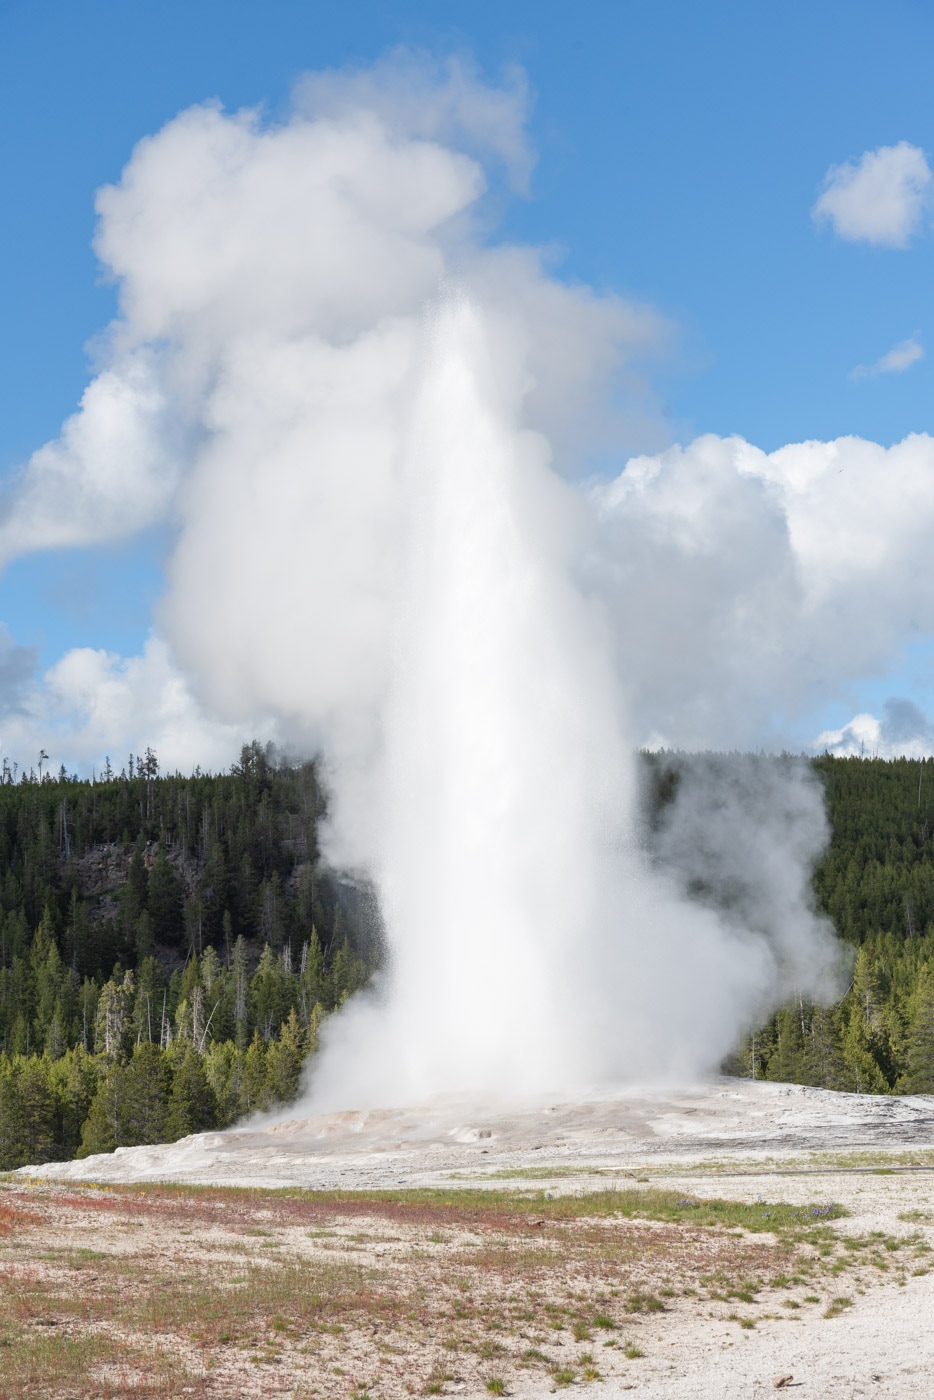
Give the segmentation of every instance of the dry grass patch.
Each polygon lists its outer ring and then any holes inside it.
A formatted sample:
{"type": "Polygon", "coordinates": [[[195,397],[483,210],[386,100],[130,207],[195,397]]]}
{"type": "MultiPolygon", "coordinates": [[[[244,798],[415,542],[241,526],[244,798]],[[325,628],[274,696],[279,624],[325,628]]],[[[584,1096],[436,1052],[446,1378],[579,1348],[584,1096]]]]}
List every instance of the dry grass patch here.
{"type": "Polygon", "coordinates": [[[412,1394],[443,1394],[453,1386],[502,1395],[522,1372],[537,1372],[557,1387],[624,1373],[646,1349],[629,1334],[648,1318],[739,1299],[754,1306],[766,1292],[807,1282],[813,1287],[844,1254],[866,1264],[895,1253],[887,1237],[852,1255],[834,1233],[839,1208],[694,1201],[669,1192],[635,1190],[548,1199],[533,1191],[322,1193],[166,1186],[83,1189],[10,1185],[0,1189],[0,1219],[11,1223],[0,1239],[0,1356],[5,1400],[89,1400],[93,1396],[316,1397],[394,1400],[412,1394]],[[590,1349],[601,1343],[599,1366],[590,1349]]]}

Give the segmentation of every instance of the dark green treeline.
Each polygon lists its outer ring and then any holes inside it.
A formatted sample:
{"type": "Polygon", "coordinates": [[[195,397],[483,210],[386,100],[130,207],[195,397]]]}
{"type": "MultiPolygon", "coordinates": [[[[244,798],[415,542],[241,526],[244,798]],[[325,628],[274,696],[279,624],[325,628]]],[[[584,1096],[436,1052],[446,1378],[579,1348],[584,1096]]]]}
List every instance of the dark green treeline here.
{"type": "Polygon", "coordinates": [[[96,783],[32,774],[16,782],[8,769],[0,786],[0,1168],[178,1138],[295,1097],[302,1061],[315,1049],[321,1020],[364,982],[378,959],[379,937],[366,891],[338,880],[321,867],[316,833],[324,808],[315,765],[278,762],[274,753],[254,743],[227,775],[160,776],[151,750],[116,774],[108,768],[96,783]]]}

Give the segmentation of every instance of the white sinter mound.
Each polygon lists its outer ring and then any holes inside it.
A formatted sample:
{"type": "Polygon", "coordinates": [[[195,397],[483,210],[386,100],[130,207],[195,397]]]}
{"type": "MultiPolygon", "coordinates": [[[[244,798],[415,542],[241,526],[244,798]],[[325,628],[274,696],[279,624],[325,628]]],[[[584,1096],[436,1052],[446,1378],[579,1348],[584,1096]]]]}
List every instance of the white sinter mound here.
{"type": "Polygon", "coordinates": [[[790,1159],[804,1153],[866,1149],[892,1150],[934,1147],[934,1096],[893,1097],[846,1094],[794,1085],[724,1079],[686,1089],[602,1091],[583,1101],[540,1100],[522,1105],[465,1097],[441,1097],[423,1107],[336,1113],[274,1122],[267,1120],[226,1132],[196,1135],[167,1146],[125,1148],[79,1161],[24,1168],[26,1175],[117,1183],[151,1180],[354,1189],[442,1184],[453,1171],[470,1176],[501,1172],[631,1171],[641,1165],[688,1164],[702,1160],[790,1159]]]}

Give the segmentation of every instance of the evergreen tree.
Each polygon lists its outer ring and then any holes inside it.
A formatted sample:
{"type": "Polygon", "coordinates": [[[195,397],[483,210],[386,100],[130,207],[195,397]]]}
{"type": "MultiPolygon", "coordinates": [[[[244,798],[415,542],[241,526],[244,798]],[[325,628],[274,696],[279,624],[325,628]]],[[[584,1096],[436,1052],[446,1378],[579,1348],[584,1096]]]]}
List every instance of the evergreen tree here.
{"type": "Polygon", "coordinates": [[[326,1017],[326,1012],[319,1001],[312,1009],[309,1018],[306,1033],[307,1054],[312,1055],[316,1054],[319,1048],[319,1036],[320,1028],[326,1017]]]}
{"type": "Polygon", "coordinates": [[[211,1044],[203,1057],[204,1072],[212,1090],[217,1108],[217,1127],[227,1127],[240,1116],[243,1063],[243,1055],[230,1040],[211,1044]]]}
{"type": "Polygon", "coordinates": [[[906,1067],[905,1073],[898,1086],[900,1092],[912,1094],[934,1094],[934,972],[930,969],[925,969],[914,997],[911,1014],[906,1067]]]}
{"type": "Polygon", "coordinates": [[[268,1100],[284,1103],[292,1102],[298,1093],[301,1072],[307,1049],[306,1034],[294,1008],[282,1026],[277,1040],[269,1046],[266,1058],[266,1077],[265,1092],[268,1100]]]}
{"type": "Polygon", "coordinates": [[[149,955],[141,963],[138,969],[132,1021],[132,1039],[137,1045],[144,1040],[159,1043],[161,1039],[161,1009],[166,980],[161,967],[154,957],[149,955]]]}
{"type": "Polygon", "coordinates": [[[140,916],[147,908],[149,893],[149,875],[144,857],[145,843],[141,833],[136,839],[125,882],[120,890],[120,919],[128,942],[136,936],[140,916]]]}
{"type": "Polygon", "coordinates": [[[21,1061],[17,1058],[4,1056],[0,1061],[0,1170],[9,1171],[28,1164],[28,1154],[24,1107],[19,1089],[19,1074],[21,1061]]]}
{"type": "Polygon", "coordinates": [[[261,1039],[257,1029],[244,1057],[241,1080],[241,1091],[240,1108],[244,1115],[266,1109],[269,1105],[266,1076],[266,1042],[261,1039]]]}
{"type": "Polygon", "coordinates": [[[265,1041],[272,1039],[290,1010],[294,993],[294,982],[281,957],[276,955],[267,943],[263,949],[258,965],[250,984],[250,995],[254,1024],[265,1041]]]}
{"type": "Polygon", "coordinates": [[[221,939],[223,932],[223,917],[230,901],[229,880],[223,844],[215,839],[210,849],[199,888],[202,915],[206,941],[211,942],[221,939]]]}
{"type": "Polygon", "coordinates": [[[806,1056],[806,1031],[803,1021],[803,1009],[797,1002],[781,1009],[775,1020],[775,1047],[768,1061],[767,1077],[774,1080],[802,1082],[807,1073],[806,1056]]]}
{"type": "Polygon", "coordinates": [[[197,957],[203,952],[205,936],[204,917],[204,909],[202,901],[199,896],[190,896],[184,903],[183,911],[184,939],[186,950],[190,956],[197,957]]]}
{"type": "Polygon", "coordinates": [[[73,1032],[74,1044],[79,1044],[86,1050],[92,1050],[94,1046],[95,1031],[99,998],[99,987],[91,979],[85,978],[79,993],[73,1032]]]}
{"type": "Polygon", "coordinates": [[[303,951],[300,967],[300,991],[303,1014],[307,1022],[311,1008],[317,1003],[331,1000],[332,987],[325,965],[324,955],[316,927],[312,925],[309,940],[303,951]]]}
{"type": "Polygon", "coordinates": [[[122,1142],[121,1122],[125,1098],[124,1084],[125,1068],[119,1061],[112,1061],[99,1084],[81,1131],[81,1144],[76,1153],[77,1158],[112,1152],[118,1145],[127,1145],[122,1142]]]}
{"type": "Polygon", "coordinates": [[[216,1126],[217,1116],[217,1102],[205,1072],[201,1057],[193,1048],[188,1048],[177,1062],[173,1077],[166,1122],[166,1140],[173,1141],[193,1133],[203,1132],[216,1126]]]}
{"type": "Polygon", "coordinates": [[[155,1044],[145,1039],[137,1045],[121,1079],[123,1097],[117,1121],[119,1145],[155,1144],[166,1140],[170,1089],[172,1075],[165,1053],[155,1044]]]}
{"type": "Polygon", "coordinates": [[[366,970],[363,962],[355,957],[345,936],[334,957],[331,976],[332,987],[331,994],[331,1007],[339,1007],[356,991],[363,985],[366,979],[366,970]]]}
{"type": "Polygon", "coordinates": [[[823,1007],[813,1007],[812,1012],[810,1042],[807,1053],[807,1082],[826,1089],[839,1090],[846,1087],[846,1071],[840,1044],[839,1032],[832,1009],[823,1007]]]}
{"type": "Polygon", "coordinates": [[[281,883],[278,872],[274,872],[271,878],[262,882],[259,892],[257,911],[257,925],[259,933],[265,944],[276,950],[281,949],[284,939],[282,912],[281,883]]]}
{"type": "Polygon", "coordinates": [[[74,970],[80,975],[84,975],[96,966],[97,952],[86,903],[79,897],[77,887],[73,887],[70,898],[65,937],[65,947],[66,959],[74,970]]]}
{"type": "Polygon", "coordinates": [[[181,941],[183,931],[183,890],[181,882],[167,854],[164,844],[160,844],[154,865],[150,874],[147,906],[152,925],[153,935],[159,944],[176,945],[181,941]]]}
{"type": "Polygon", "coordinates": [[[156,944],[152,921],[147,909],[143,907],[136,921],[133,936],[137,965],[152,956],[156,948],[156,944]]]}
{"type": "Polygon", "coordinates": [[[43,1048],[45,1056],[51,1060],[56,1060],[64,1054],[67,1047],[64,1020],[60,1009],[60,1005],[57,1001],[51,1020],[48,1025],[44,1039],[43,1048]]]}
{"type": "Polygon", "coordinates": [[[65,1160],[74,1157],[81,1142],[81,1130],[89,1112],[98,1084],[98,1074],[95,1060],[80,1044],[49,1066],[49,1081],[54,1111],[54,1159],[65,1160]]]}
{"type": "Polygon", "coordinates": [[[884,1093],[888,1087],[873,1050],[873,1042],[865,1020],[860,1008],[855,1008],[851,1014],[843,1038],[842,1050],[848,1089],[865,1094],[884,1093]]]}
{"type": "Polygon", "coordinates": [[[234,1035],[236,1045],[239,1050],[245,1050],[248,1043],[248,1004],[249,964],[246,943],[242,935],[237,938],[234,946],[231,963],[231,990],[233,1006],[232,1011],[235,1030],[234,1035]]]}
{"type": "Polygon", "coordinates": [[[58,1034],[59,1038],[63,1037],[62,1012],[67,1017],[68,1007],[61,1004],[68,982],[67,975],[51,931],[51,919],[45,914],[36,932],[30,955],[32,988],[34,998],[33,1043],[37,1050],[47,1046],[50,1026],[57,1013],[59,1021],[58,1034]]]}
{"type": "Polygon", "coordinates": [[[49,1081],[49,1062],[38,1056],[29,1056],[17,1065],[16,1090],[20,1100],[26,1161],[23,1165],[43,1163],[54,1158],[54,1107],[49,1081]]]}
{"type": "Polygon", "coordinates": [[[128,1053],[133,1043],[133,1016],[136,990],[133,973],[129,970],[121,974],[117,968],[113,977],[106,982],[100,993],[97,1006],[94,1043],[97,1052],[108,1057],[114,1057],[128,1053]]]}

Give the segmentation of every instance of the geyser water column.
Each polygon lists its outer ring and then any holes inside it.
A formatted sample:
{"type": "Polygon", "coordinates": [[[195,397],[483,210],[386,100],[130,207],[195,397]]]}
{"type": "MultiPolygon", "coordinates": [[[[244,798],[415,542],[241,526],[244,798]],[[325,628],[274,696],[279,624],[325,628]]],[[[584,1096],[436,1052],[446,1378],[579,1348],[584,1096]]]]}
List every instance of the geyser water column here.
{"type": "Polygon", "coordinates": [[[375,786],[380,839],[375,871],[389,942],[388,979],[380,1001],[365,999],[335,1019],[312,1085],[321,1107],[407,1100],[442,1091],[527,1093],[576,1087],[638,1074],[704,1068],[726,1049],[737,1025],[734,999],[765,979],[765,950],[731,939],[708,913],[675,902],[644,870],[633,840],[634,760],[623,723],[620,688],[602,606],[578,582],[578,565],[593,528],[581,493],[552,469],[548,441],[522,425],[524,350],[514,325],[467,301],[453,301],[434,317],[400,464],[406,540],[392,683],[375,786]]]}
{"type": "Polygon", "coordinates": [[[570,1024],[581,1009],[568,998],[577,944],[597,913],[599,863],[621,847],[633,783],[598,614],[573,585],[573,560],[585,526],[580,497],[550,469],[548,442],[521,427],[522,365],[507,329],[462,301],[439,314],[415,410],[405,469],[411,536],[394,688],[387,723],[386,809],[379,879],[392,947],[395,1013],[408,1077],[418,1088],[541,1084],[586,1068],[584,1027],[570,1024]]]}

